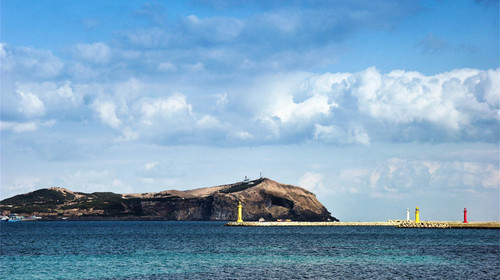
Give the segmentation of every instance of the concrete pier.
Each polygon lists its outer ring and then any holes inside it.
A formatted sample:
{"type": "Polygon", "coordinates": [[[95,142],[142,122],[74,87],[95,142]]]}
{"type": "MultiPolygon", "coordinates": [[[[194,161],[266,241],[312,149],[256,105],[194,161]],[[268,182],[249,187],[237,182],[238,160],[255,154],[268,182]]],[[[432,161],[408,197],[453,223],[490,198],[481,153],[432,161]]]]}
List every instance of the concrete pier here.
{"type": "Polygon", "coordinates": [[[395,227],[402,228],[461,228],[482,229],[500,229],[500,222],[471,222],[465,223],[457,221],[421,221],[420,223],[406,222],[402,222],[395,227]]]}
{"type": "Polygon", "coordinates": [[[280,226],[284,227],[291,226],[390,226],[395,227],[398,223],[392,221],[384,222],[302,222],[298,221],[282,222],[252,222],[246,221],[241,223],[235,222],[230,222],[225,225],[228,226],[235,226],[258,227],[276,227],[280,226]]]}
{"type": "Polygon", "coordinates": [[[500,229],[500,222],[469,222],[467,223],[451,221],[420,221],[418,224],[413,221],[390,220],[386,222],[302,222],[298,221],[282,222],[253,222],[249,221],[239,222],[230,222],[225,225],[228,226],[253,227],[276,227],[311,226],[386,226],[400,228],[461,228],[484,229],[500,229]]]}

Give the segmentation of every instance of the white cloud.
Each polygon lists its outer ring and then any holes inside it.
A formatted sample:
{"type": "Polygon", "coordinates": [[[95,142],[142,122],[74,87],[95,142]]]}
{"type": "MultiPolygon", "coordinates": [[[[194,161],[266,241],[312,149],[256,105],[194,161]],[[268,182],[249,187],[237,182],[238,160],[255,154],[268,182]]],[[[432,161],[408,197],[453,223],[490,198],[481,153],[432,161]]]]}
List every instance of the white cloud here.
{"type": "Polygon", "coordinates": [[[42,102],[43,102],[47,112],[54,111],[60,111],[62,107],[73,107],[77,106],[80,101],[80,97],[75,94],[71,81],[55,82],[49,82],[45,81],[45,82],[38,83],[34,82],[30,83],[17,83],[16,86],[18,92],[27,92],[33,94],[42,102]]]}
{"type": "Polygon", "coordinates": [[[177,69],[177,67],[173,64],[169,62],[162,62],[158,64],[157,69],[160,71],[167,72],[176,71],[177,69]]]}
{"type": "Polygon", "coordinates": [[[107,63],[111,60],[113,53],[111,48],[107,44],[100,42],[96,43],[90,44],[76,44],[74,54],[78,57],[92,63],[98,63],[100,64],[107,63]]]}
{"type": "Polygon", "coordinates": [[[347,168],[349,169],[344,169],[340,171],[339,177],[338,177],[340,184],[335,190],[336,192],[345,193],[343,192],[354,193],[359,193],[362,191],[366,191],[366,188],[370,186],[371,180],[377,180],[373,178],[378,174],[370,174],[370,170],[365,168],[347,168]]]}
{"type": "Polygon", "coordinates": [[[253,137],[249,132],[245,131],[236,131],[231,134],[232,138],[243,140],[249,140],[253,138],[253,137]]]}
{"type": "Polygon", "coordinates": [[[200,117],[194,113],[192,105],[187,102],[186,96],[180,93],[176,93],[167,97],[149,98],[143,98],[138,101],[139,107],[132,113],[137,115],[131,122],[140,139],[167,144],[178,143],[197,143],[205,141],[210,141],[210,131],[223,129],[223,125],[217,118],[211,115],[204,115],[200,117]]]}
{"type": "Polygon", "coordinates": [[[500,73],[499,69],[494,70],[490,69],[482,72],[478,76],[474,82],[478,86],[474,90],[475,94],[476,92],[480,98],[482,94],[484,94],[484,98],[487,104],[495,108],[500,108],[500,100],[498,92],[500,88],[500,79],[499,77],[500,73]]]}
{"type": "Polygon", "coordinates": [[[314,172],[305,172],[299,179],[299,185],[303,187],[304,187],[310,191],[315,193],[324,191],[324,187],[323,182],[324,177],[322,174],[314,172]]]}
{"type": "MultiPolygon", "coordinates": [[[[469,86],[473,81],[490,80],[493,84],[498,83],[498,77],[485,75],[486,71],[463,69],[431,76],[426,76],[416,72],[393,71],[384,75],[380,74],[375,68],[370,68],[365,71],[357,73],[351,78],[352,93],[357,99],[360,112],[367,114],[376,119],[401,124],[426,121],[451,130],[458,130],[469,126],[474,120],[489,119],[497,119],[498,102],[493,102],[492,98],[482,101],[479,97],[484,94],[484,90],[477,92],[478,88],[469,86]]],[[[497,76],[500,70],[496,70],[497,76]]]]}
{"type": "Polygon", "coordinates": [[[93,170],[81,171],[83,170],[79,170],[74,173],[62,177],[65,186],[72,186],[72,190],[77,191],[85,192],[110,191],[117,193],[128,193],[132,192],[132,188],[128,185],[121,181],[120,179],[114,178],[114,174],[108,170],[99,171],[93,170]]]}
{"type": "Polygon", "coordinates": [[[355,144],[370,145],[370,138],[367,132],[361,125],[351,124],[345,127],[347,130],[347,132],[341,127],[333,125],[325,126],[319,124],[315,124],[314,128],[313,137],[314,140],[318,140],[327,143],[331,143],[343,145],[346,144],[355,144]]]}
{"type": "Polygon", "coordinates": [[[37,95],[27,92],[17,91],[17,92],[21,98],[18,107],[19,112],[23,113],[25,116],[30,118],[33,117],[39,117],[44,115],[45,113],[45,106],[43,102],[39,99],[37,95]]]}
{"type": "Polygon", "coordinates": [[[98,72],[97,69],[93,68],[88,65],[82,63],[78,63],[74,62],[74,63],[69,64],[67,70],[68,72],[71,76],[74,81],[88,80],[96,78],[98,76],[98,72]]]}
{"type": "Polygon", "coordinates": [[[47,121],[41,121],[43,122],[38,121],[22,122],[18,122],[0,121],[0,130],[10,130],[16,133],[19,133],[35,131],[39,129],[41,127],[50,127],[56,124],[56,120],[49,120],[47,121]]]}
{"type": "MultiPolygon", "coordinates": [[[[240,85],[236,83],[230,87],[210,85],[203,89],[196,83],[214,83],[203,72],[193,80],[177,79],[183,70],[209,70],[205,61],[192,60],[180,62],[167,57],[160,51],[138,51],[139,55],[122,59],[123,63],[112,69],[123,69],[127,73],[127,67],[146,67],[144,73],[162,74],[157,71],[173,71],[165,79],[152,77],[117,80],[110,76],[102,76],[105,81],[85,82],[77,79],[59,81],[31,82],[16,82],[11,93],[22,100],[18,103],[3,98],[3,109],[9,106],[24,118],[45,118],[80,121],[92,119],[93,110],[101,122],[117,130],[116,141],[149,140],[169,144],[173,138],[186,143],[209,143],[227,141],[233,144],[240,140],[245,144],[296,143],[306,141],[318,141],[334,145],[367,145],[379,141],[421,141],[425,142],[472,141],[494,141],[498,131],[497,125],[500,119],[499,101],[500,69],[490,70],[461,69],[430,76],[415,72],[408,72],[399,70],[384,74],[373,67],[357,73],[328,73],[286,72],[260,75],[240,85]]],[[[96,53],[95,63],[107,61],[124,52],[101,43],[78,46],[82,56],[96,53]]],[[[70,71],[78,66],[87,67],[92,76],[100,75],[110,69],[107,65],[95,65],[73,60],[66,69],[70,71]]],[[[2,45],[3,56],[9,56],[9,48],[2,45]]],[[[19,125],[17,131],[24,130],[19,125]]]]}
{"type": "Polygon", "coordinates": [[[435,161],[424,161],[423,163],[422,161],[422,165],[429,169],[428,170],[429,175],[433,176],[440,167],[441,169],[441,164],[435,161]]]}
{"type": "Polygon", "coordinates": [[[159,98],[146,101],[142,104],[142,109],[141,109],[143,116],[147,119],[157,116],[169,117],[176,113],[181,112],[185,112],[191,115],[192,113],[192,106],[186,102],[186,97],[181,94],[175,94],[171,96],[166,98],[159,98]]]}
{"type": "Polygon", "coordinates": [[[196,125],[200,128],[205,129],[217,129],[222,128],[223,125],[222,124],[217,118],[211,115],[204,115],[204,116],[196,121],[196,125]]]}
{"type": "Polygon", "coordinates": [[[121,132],[123,134],[116,139],[118,143],[119,142],[127,142],[137,140],[139,137],[139,133],[136,131],[135,131],[129,127],[124,127],[121,132]]]}
{"type": "Polygon", "coordinates": [[[324,142],[338,144],[354,143],[368,145],[373,141],[391,141],[395,139],[410,141],[417,139],[421,141],[445,141],[454,140],[460,137],[472,139],[493,139],[497,129],[491,123],[498,123],[500,114],[498,105],[500,69],[484,71],[471,69],[462,69],[431,76],[427,76],[417,72],[393,71],[384,75],[374,68],[370,68],[364,71],[356,73],[327,73],[318,75],[309,73],[278,74],[258,78],[253,82],[256,86],[245,89],[245,95],[228,94],[231,105],[243,106],[238,113],[248,113],[264,131],[268,131],[266,137],[273,135],[273,140],[280,140],[284,137],[303,139],[305,133],[309,134],[307,138],[324,142]]]}
{"type": "Polygon", "coordinates": [[[338,175],[333,176],[332,180],[341,186],[336,188],[341,192],[351,192],[349,188],[355,188],[358,192],[368,193],[374,197],[386,197],[390,196],[399,197],[409,197],[415,194],[421,195],[430,192],[437,192],[444,193],[452,191],[457,192],[468,190],[473,190],[480,193],[484,189],[498,189],[500,185],[500,172],[498,166],[491,164],[480,162],[458,161],[424,160],[409,160],[402,158],[392,158],[382,162],[375,167],[362,169],[345,169],[340,171],[338,175]]]}
{"type": "Polygon", "coordinates": [[[9,178],[2,178],[1,197],[4,198],[8,198],[13,196],[19,194],[27,193],[43,187],[49,187],[42,184],[42,179],[38,177],[30,176],[24,177],[16,177],[15,179],[9,178]]]}
{"type": "Polygon", "coordinates": [[[499,189],[500,187],[500,169],[496,166],[490,164],[486,167],[485,171],[485,175],[482,179],[482,186],[488,188],[494,188],[499,189]]]}
{"type": "Polygon", "coordinates": [[[328,94],[307,84],[311,75],[307,73],[293,73],[291,74],[285,74],[273,75],[259,79],[256,86],[250,89],[247,97],[249,100],[245,102],[249,108],[254,109],[254,119],[258,122],[266,126],[269,130],[273,131],[272,135],[279,136],[282,130],[289,130],[293,136],[293,130],[306,127],[314,126],[316,121],[321,118],[326,118],[330,116],[333,109],[339,106],[329,98],[328,94]]]}
{"type": "Polygon", "coordinates": [[[45,79],[49,78],[53,78],[59,75],[63,69],[64,65],[60,60],[60,59],[54,56],[51,51],[43,50],[39,50],[34,48],[20,47],[14,47],[4,43],[2,43],[0,51],[2,62],[0,66],[2,74],[8,74],[13,75],[23,80],[30,77],[35,78],[41,78],[45,79]]]}
{"type": "Polygon", "coordinates": [[[144,166],[144,170],[149,171],[154,169],[161,163],[157,162],[148,162],[150,163],[145,163],[144,166]]]}
{"type": "Polygon", "coordinates": [[[332,143],[340,141],[343,141],[345,136],[345,132],[342,128],[332,125],[328,126],[324,126],[319,124],[315,124],[314,134],[314,138],[315,140],[319,140],[328,143],[332,143]]]}
{"type": "Polygon", "coordinates": [[[2,58],[2,59],[6,57],[7,56],[7,52],[6,49],[7,45],[4,43],[0,43],[0,58],[2,58]]]}
{"type": "Polygon", "coordinates": [[[220,108],[224,108],[228,103],[228,94],[226,93],[222,94],[220,94],[216,95],[217,100],[216,101],[216,106],[220,108]]]}
{"type": "Polygon", "coordinates": [[[358,143],[364,145],[369,145],[370,143],[370,138],[364,128],[359,126],[352,126],[349,131],[349,142],[354,143],[358,143]]]}
{"type": "Polygon", "coordinates": [[[103,123],[104,123],[115,129],[117,129],[121,126],[121,122],[120,120],[116,115],[115,108],[115,104],[112,102],[102,102],[98,100],[96,100],[93,105],[95,109],[99,115],[99,117],[103,123]]]}
{"type": "Polygon", "coordinates": [[[34,131],[38,129],[38,124],[35,122],[27,122],[23,123],[13,122],[0,121],[0,130],[11,130],[17,133],[27,132],[34,131]]]}
{"type": "Polygon", "coordinates": [[[68,80],[65,84],[57,89],[56,92],[60,97],[65,98],[74,99],[74,94],[73,90],[69,81],[68,80]]]}

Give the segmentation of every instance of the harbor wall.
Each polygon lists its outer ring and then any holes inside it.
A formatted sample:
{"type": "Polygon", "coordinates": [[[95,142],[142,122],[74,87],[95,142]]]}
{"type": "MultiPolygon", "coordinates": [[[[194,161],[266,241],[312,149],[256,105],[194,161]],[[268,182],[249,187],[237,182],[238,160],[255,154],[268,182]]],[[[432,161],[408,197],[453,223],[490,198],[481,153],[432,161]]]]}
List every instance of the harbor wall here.
{"type": "Polygon", "coordinates": [[[386,222],[302,222],[298,221],[280,222],[256,222],[258,221],[230,222],[225,225],[228,226],[253,227],[282,227],[305,226],[386,226],[400,228],[464,228],[487,229],[500,229],[500,222],[495,221],[491,222],[471,222],[467,223],[451,221],[424,221],[417,223],[413,221],[405,221],[391,220],[386,222]]]}

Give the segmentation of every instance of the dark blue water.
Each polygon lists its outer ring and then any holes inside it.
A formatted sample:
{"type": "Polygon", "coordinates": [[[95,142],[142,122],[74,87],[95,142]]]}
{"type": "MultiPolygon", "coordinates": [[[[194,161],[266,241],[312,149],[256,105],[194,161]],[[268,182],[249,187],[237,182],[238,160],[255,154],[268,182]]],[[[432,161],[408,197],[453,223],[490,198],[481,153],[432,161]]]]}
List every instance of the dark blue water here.
{"type": "Polygon", "coordinates": [[[21,222],[19,223],[1,223],[0,279],[354,279],[500,279],[500,230],[409,229],[399,229],[387,227],[308,227],[260,228],[223,227],[223,223],[211,222],[21,222]]]}

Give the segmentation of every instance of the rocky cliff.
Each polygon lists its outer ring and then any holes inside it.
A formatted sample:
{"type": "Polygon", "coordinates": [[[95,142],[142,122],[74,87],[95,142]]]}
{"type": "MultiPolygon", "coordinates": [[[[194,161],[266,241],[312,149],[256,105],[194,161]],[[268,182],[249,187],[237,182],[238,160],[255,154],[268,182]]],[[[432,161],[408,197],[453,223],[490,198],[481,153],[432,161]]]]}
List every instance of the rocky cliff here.
{"type": "Polygon", "coordinates": [[[52,188],[39,190],[26,194],[19,195],[0,201],[0,210],[5,212],[33,214],[48,219],[59,219],[64,217],[71,219],[130,219],[153,220],[176,220],[180,221],[197,220],[236,220],[237,216],[236,206],[240,200],[243,206],[243,219],[250,221],[262,218],[266,220],[287,219],[298,221],[317,221],[336,220],[316,198],[314,194],[300,187],[278,183],[266,178],[241,182],[227,185],[183,191],[172,190],[155,193],[125,194],[118,194],[106,192],[99,192],[90,194],[75,192],[62,188],[52,188]]]}

